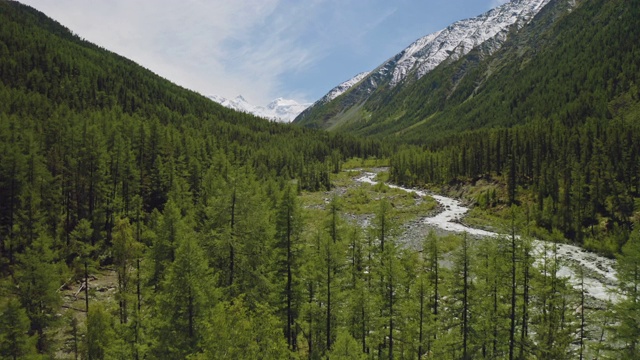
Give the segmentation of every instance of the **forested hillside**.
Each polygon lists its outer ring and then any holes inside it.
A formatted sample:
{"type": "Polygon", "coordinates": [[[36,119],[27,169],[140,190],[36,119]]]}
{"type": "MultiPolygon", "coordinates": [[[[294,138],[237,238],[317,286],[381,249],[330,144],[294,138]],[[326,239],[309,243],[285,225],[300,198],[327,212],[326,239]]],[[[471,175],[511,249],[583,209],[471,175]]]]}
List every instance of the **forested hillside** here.
{"type": "Polygon", "coordinates": [[[515,128],[461,133],[421,147],[406,146],[398,151],[380,141],[287,126],[228,110],[197,94],[166,81],[130,61],[80,39],[43,14],[18,2],[0,0],[0,358],[23,359],[416,359],[506,358],[511,359],[638,358],[638,322],[640,238],[633,200],[638,197],[638,125],[633,110],[638,98],[627,90],[609,108],[609,115],[568,124],[552,117],[515,128]],[[483,193],[478,205],[510,212],[509,222],[495,225],[512,236],[476,240],[465,234],[439,236],[433,231],[416,240],[419,251],[401,242],[403,232],[424,213],[437,211],[434,200],[382,185],[353,184],[361,170],[341,171],[343,166],[385,165],[391,158],[390,180],[415,185],[467,182],[480,176],[508,183],[508,195],[483,193]],[[556,245],[551,241],[542,255],[533,250],[531,236],[541,226],[552,240],[563,241],[558,229],[577,239],[588,239],[621,253],[618,264],[619,283],[613,304],[585,297],[585,289],[560,276],[556,245]],[[540,211],[525,207],[534,198],[540,211]]]}
{"type": "Polygon", "coordinates": [[[637,86],[640,63],[637,45],[640,9],[637,3],[622,1],[586,0],[574,2],[563,0],[553,0],[532,21],[521,29],[514,29],[500,50],[489,56],[481,46],[456,62],[445,62],[419,80],[396,86],[382,84],[363,101],[352,103],[348,92],[315,110],[318,114],[308,114],[304,121],[322,126],[324,120],[333,130],[375,136],[384,136],[421,144],[438,141],[442,136],[475,129],[513,126],[550,118],[557,119],[568,125],[579,125],[589,117],[610,119],[614,113],[634,113],[639,91],[637,86]]]}
{"type": "MultiPolygon", "coordinates": [[[[455,106],[445,101],[442,109],[428,120],[411,127],[411,134],[438,133],[437,129],[443,129],[439,138],[428,140],[429,146],[396,152],[393,157],[393,180],[404,184],[445,183],[460,181],[474,181],[481,178],[496,178],[507,187],[503,202],[531,204],[532,214],[539,226],[548,230],[558,229],[569,239],[610,254],[618,252],[639,219],[638,204],[640,193],[640,93],[637,83],[640,72],[640,53],[634,39],[640,38],[640,8],[638,4],[621,1],[590,1],[580,2],[577,8],[554,26],[555,31],[537,41],[545,44],[536,50],[528,48],[520,58],[508,52],[501,55],[516,61],[507,61],[499,71],[473,91],[464,78],[450,96],[455,98],[461,89],[468,89],[465,102],[455,106]]],[[[486,206],[495,206],[498,200],[481,201],[486,206]]],[[[485,73],[492,64],[488,63],[484,69],[480,66],[476,73],[485,73]]],[[[506,62],[495,59],[494,63],[506,62]]]]}
{"type": "Polygon", "coordinates": [[[491,179],[509,188],[477,203],[488,208],[499,208],[501,204],[524,204],[529,206],[538,226],[548,231],[559,230],[569,239],[611,255],[619,251],[638,219],[640,127],[640,51],[637,45],[640,34],[640,4],[626,1],[587,0],[575,2],[556,0],[550,2],[529,25],[512,33],[500,50],[488,57],[480,47],[454,63],[444,63],[418,81],[397,87],[381,86],[362,104],[345,104],[350,98],[347,93],[315,111],[327,113],[318,115],[318,120],[335,109],[344,111],[330,121],[335,132],[354,133],[417,144],[392,155],[392,181],[411,186],[475,183],[479,178],[491,179]]]}
{"type": "MultiPolygon", "coordinates": [[[[154,275],[146,284],[158,290],[185,237],[195,241],[194,232],[217,239],[207,250],[212,267],[198,268],[213,276],[213,264],[229,270],[229,274],[216,274],[214,285],[253,282],[259,265],[245,263],[256,260],[255,252],[262,251],[275,236],[271,217],[285,187],[293,193],[329,189],[329,172],[337,171],[345,158],[383,156],[381,142],[285,126],[229,110],[203,97],[169,82],[134,63],[80,39],[42,13],[13,1],[0,1],[0,264],[3,311],[15,311],[28,317],[2,326],[27,326],[39,353],[51,353],[53,346],[52,328],[59,328],[60,289],[105,265],[123,264],[126,272],[134,259],[156,256],[154,275]],[[253,246],[237,239],[251,239],[253,246]]],[[[134,301],[122,298],[122,322],[127,324],[134,301]]],[[[122,294],[132,291],[129,272],[120,278],[122,294]]],[[[243,284],[223,298],[231,299],[249,292],[243,284]]],[[[202,243],[183,251],[204,251],[202,243]]],[[[182,286],[170,289],[181,294],[182,286]]],[[[175,276],[186,276],[174,269],[175,276]]]]}

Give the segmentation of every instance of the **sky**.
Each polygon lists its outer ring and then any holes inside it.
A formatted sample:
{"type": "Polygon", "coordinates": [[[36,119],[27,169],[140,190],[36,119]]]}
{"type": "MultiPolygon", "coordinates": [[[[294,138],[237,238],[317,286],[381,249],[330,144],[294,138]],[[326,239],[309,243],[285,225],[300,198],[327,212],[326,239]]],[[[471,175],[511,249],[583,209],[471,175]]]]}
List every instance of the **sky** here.
{"type": "Polygon", "coordinates": [[[361,72],[372,70],[419,38],[443,28],[458,20],[476,16],[508,0],[192,0],[20,0],[59,22],[80,37],[132,60],[172,82],[205,95],[217,95],[232,99],[240,95],[255,105],[265,105],[275,98],[281,97],[303,102],[314,102],[335,86],[361,72]]]}

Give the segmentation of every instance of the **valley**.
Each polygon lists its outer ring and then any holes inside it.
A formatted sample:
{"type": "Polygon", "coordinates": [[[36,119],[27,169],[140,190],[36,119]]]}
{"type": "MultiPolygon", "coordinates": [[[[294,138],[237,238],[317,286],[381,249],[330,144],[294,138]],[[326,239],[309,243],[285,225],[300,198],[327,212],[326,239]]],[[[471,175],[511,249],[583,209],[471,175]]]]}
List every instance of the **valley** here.
{"type": "MultiPolygon", "coordinates": [[[[380,65],[339,84],[316,102],[303,104],[279,98],[266,107],[251,106],[244,98],[207,97],[160,77],[145,67],[84,39],[35,8],[14,1],[0,0],[0,358],[53,359],[390,359],[640,359],[640,87],[640,3],[620,0],[515,0],[422,37],[380,65]]],[[[277,47],[250,61],[260,70],[268,57],[290,53],[277,47]]],[[[279,85],[254,83],[262,77],[241,68],[256,92],[279,85]]],[[[313,63],[302,51],[283,58],[292,66],[313,63]]]]}
{"type": "MultiPolygon", "coordinates": [[[[617,282],[615,267],[615,261],[596,254],[588,252],[578,246],[561,243],[551,243],[534,239],[530,239],[535,260],[534,265],[539,265],[544,257],[555,257],[561,266],[557,269],[558,276],[569,278],[570,283],[579,290],[584,284],[584,290],[587,296],[598,302],[597,307],[604,309],[608,301],[615,301],[615,289],[617,282]],[[582,274],[585,278],[580,278],[578,274],[582,274]]],[[[433,216],[421,216],[419,220],[413,223],[413,227],[425,227],[429,229],[438,229],[446,232],[465,233],[475,237],[508,237],[508,235],[466,226],[464,216],[469,209],[461,205],[459,200],[444,196],[432,194],[419,190],[388,184],[389,187],[402,190],[422,197],[429,196],[438,201],[440,212],[433,216]]],[[[407,231],[399,236],[399,241],[409,246],[423,251],[415,244],[421,240],[407,236],[407,231]]],[[[374,172],[364,172],[362,177],[358,177],[355,181],[376,185],[375,177],[378,175],[374,172]]],[[[424,229],[423,236],[427,236],[424,229]]]]}

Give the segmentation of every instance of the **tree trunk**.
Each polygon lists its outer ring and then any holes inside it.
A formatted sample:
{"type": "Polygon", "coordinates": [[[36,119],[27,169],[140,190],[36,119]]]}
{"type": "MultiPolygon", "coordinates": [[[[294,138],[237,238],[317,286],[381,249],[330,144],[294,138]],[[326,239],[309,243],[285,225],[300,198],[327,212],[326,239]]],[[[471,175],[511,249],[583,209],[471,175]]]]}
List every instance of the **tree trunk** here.
{"type": "Polygon", "coordinates": [[[515,227],[513,223],[513,217],[512,219],[511,249],[511,298],[510,321],[510,328],[509,351],[509,360],[513,360],[514,355],[515,339],[515,330],[516,308],[516,248],[515,227]]]}
{"type": "Polygon", "coordinates": [[[420,295],[419,302],[419,339],[418,356],[416,357],[420,360],[423,353],[423,333],[424,311],[424,285],[423,280],[421,277],[419,297],[420,295]]]}
{"type": "Polygon", "coordinates": [[[465,233],[463,243],[463,258],[464,256],[463,263],[463,312],[462,316],[463,324],[463,359],[468,359],[468,344],[469,324],[468,313],[469,315],[468,292],[468,286],[469,288],[468,280],[469,276],[468,271],[469,271],[468,267],[467,240],[466,234],[465,233]]]}
{"type": "Polygon", "coordinates": [[[88,288],[89,288],[88,281],[88,266],[87,261],[86,259],[84,265],[85,275],[85,307],[87,315],[88,316],[89,307],[89,303],[88,288]]]}
{"type": "Polygon", "coordinates": [[[229,261],[229,280],[228,285],[230,288],[233,284],[234,278],[235,254],[234,248],[235,226],[235,217],[236,195],[236,189],[234,188],[232,196],[231,211],[230,229],[231,233],[230,232],[231,240],[230,238],[229,261]]]}
{"type": "Polygon", "coordinates": [[[393,271],[392,264],[393,258],[391,255],[389,262],[389,267],[390,271],[389,278],[389,305],[390,309],[389,318],[389,360],[393,360],[394,333],[393,335],[394,328],[393,315],[394,317],[393,300],[393,294],[394,290],[393,285],[393,271]]]}
{"type": "Polygon", "coordinates": [[[287,208],[287,284],[286,288],[287,300],[287,340],[289,349],[293,351],[293,340],[292,335],[291,326],[293,322],[292,305],[292,274],[291,263],[292,259],[291,246],[291,217],[290,210],[291,209],[287,208]]]}
{"type": "Polygon", "coordinates": [[[331,259],[329,253],[329,246],[327,246],[327,253],[328,251],[327,258],[327,299],[326,322],[326,349],[328,352],[331,348],[331,259]]]}
{"type": "Polygon", "coordinates": [[[525,341],[528,335],[528,313],[529,291],[529,251],[528,247],[525,247],[524,252],[524,267],[523,292],[522,323],[521,338],[519,358],[524,360],[524,355],[525,341]]]}

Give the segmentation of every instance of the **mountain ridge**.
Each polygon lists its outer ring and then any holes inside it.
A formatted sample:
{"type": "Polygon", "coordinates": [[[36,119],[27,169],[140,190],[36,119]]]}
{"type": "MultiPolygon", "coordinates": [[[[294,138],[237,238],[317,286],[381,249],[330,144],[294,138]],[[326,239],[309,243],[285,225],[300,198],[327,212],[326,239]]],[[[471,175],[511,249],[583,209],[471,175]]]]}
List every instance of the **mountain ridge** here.
{"type": "Polygon", "coordinates": [[[482,47],[485,57],[498,50],[505,41],[512,26],[522,27],[533,19],[536,14],[548,4],[550,0],[515,0],[499,6],[475,17],[458,21],[443,29],[419,38],[402,51],[395,55],[372,71],[365,77],[352,82],[353,86],[340,93],[345,95],[345,99],[333,98],[334,104],[327,109],[322,107],[329,102],[317,102],[299,115],[294,122],[304,126],[326,128],[332,128],[340,124],[342,115],[349,114],[349,110],[365,102],[380,88],[392,88],[418,80],[441,64],[458,60],[473,50],[482,47]]]}
{"type": "Polygon", "coordinates": [[[250,114],[273,121],[288,123],[292,121],[304,110],[312,104],[310,103],[298,103],[297,101],[280,97],[274,100],[265,106],[254,105],[250,103],[241,95],[231,100],[221,96],[215,95],[209,95],[208,98],[221,105],[237,111],[250,114]]]}

